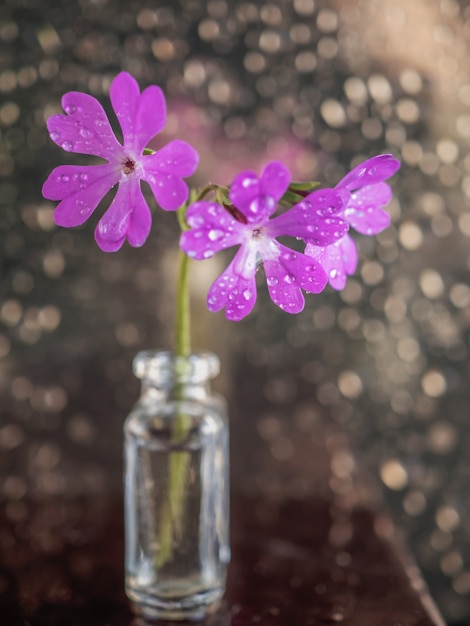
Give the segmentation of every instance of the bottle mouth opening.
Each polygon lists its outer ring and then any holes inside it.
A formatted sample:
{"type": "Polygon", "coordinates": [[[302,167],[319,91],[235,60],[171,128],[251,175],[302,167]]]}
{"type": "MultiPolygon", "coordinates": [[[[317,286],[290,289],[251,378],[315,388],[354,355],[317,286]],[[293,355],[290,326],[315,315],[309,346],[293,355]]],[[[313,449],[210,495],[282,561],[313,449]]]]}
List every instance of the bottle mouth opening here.
{"type": "Polygon", "coordinates": [[[191,384],[200,384],[216,377],[220,370],[220,360],[215,354],[202,352],[192,354],[187,357],[175,356],[171,351],[144,351],[137,354],[133,362],[133,370],[136,377],[142,380],[158,384],[167,384],[171,382],[191,384]]]}

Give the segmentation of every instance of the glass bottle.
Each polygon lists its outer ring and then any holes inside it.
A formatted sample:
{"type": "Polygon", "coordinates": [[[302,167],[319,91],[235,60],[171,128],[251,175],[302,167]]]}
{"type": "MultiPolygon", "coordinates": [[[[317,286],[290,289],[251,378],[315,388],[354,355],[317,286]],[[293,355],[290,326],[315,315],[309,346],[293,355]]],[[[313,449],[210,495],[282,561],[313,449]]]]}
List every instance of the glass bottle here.
{"type": "Polygon", "coordinates": [[[225,588],[227,566],[230,558],[228,533],[229,525],[228,426],[223,399],[210,391],[210,380],[219,373],[219,359],[213,354],[192,354],[188,358],[176,357],[168,352],[140,352],[134,360],[134,374],[142,380],[141,396],[125,423],[125,577],[126,592],[136,612],[147,619],[200,619],[220,604],[225,588]]]}

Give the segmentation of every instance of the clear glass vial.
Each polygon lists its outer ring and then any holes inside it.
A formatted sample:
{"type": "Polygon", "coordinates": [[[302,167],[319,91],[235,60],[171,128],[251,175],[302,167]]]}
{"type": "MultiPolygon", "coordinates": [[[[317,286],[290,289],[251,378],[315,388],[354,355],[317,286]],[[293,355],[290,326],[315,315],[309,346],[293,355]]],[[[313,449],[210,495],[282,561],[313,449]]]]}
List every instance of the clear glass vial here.
{"type": "Polygon", "coordinates": [[[147,619],[201,619],[218,606],[224,593],[230,552],[228,535],[229,525],[228,426],[222,399],[211,392],[209,381],[219,373],[219,359],[213,354],[193,354],[187,358],[175,357],[170,352],[141,352],[134,359],[134,374],[143,381],[141,397],[125,422],[125,558],[126,592],[136,612],[147,619]]]}

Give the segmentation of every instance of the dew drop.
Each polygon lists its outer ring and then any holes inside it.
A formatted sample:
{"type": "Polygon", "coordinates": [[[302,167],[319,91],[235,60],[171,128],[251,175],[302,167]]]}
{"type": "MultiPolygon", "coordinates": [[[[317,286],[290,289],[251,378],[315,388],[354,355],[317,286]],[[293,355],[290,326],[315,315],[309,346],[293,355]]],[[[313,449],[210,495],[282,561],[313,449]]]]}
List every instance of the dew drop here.
{"type": "Polygon", "coordinates": [[[243,291],[243,296],[247,301],[251,298],[252,294],[251,290],[249,289],[247,289],[243,291]]]}
{"type": "Polygon", "coordinates": [[[89,128],[81,127],[79,131],[79,133],[83,138],[88,139],[92,137],[93,137],[93,132],[88,129],[89,128]]]}
{"type": "Polygon", "coordinates": [[[66,114],[71,115],[75,113],[76,111],[77,110],[75,105],[69,105],[64,108],[66,114]]]}
{"type": "Polygon", "coordinates": [[[213,255],[212,251],[208,250],[204,251],[202,256],[203,256],[204,259],[208,259],[209,258],[213,255]]]}
{"type": "Polygon", "coordinates": [[[73,143],[69,141],[64,141],[61,145],[62,148],[66,151],[72,151],[73,149],[73,143]]]}
{"type": "Polygon", "coordinates": [[[211,231],[210,229],[208,236],[211,241],[215,241],[223,237],[224,236],[224,232],[222,230],[218,229],[212,229],[211,231]]]}
{"type": "Polygon", "coordinates": [[[61,135],[57,132],[51,132],[50,135],[51,140],[55,142],[59,140],[60,136],[61,135]]]}

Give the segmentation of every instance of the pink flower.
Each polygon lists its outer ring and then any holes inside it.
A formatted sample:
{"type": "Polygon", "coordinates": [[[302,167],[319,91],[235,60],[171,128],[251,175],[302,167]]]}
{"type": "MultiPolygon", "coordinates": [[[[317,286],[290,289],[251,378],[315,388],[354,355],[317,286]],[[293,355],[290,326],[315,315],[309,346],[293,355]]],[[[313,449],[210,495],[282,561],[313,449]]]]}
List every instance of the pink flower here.
{"type": "Polygon", "coordinates": [[[95,98],[85,93],[71,92],[64,95],[62,103],[66,115],[53,115],[47,123],[51,139],[66,151],[98,156],[108,163],[86,166],[63,165],[53,170],[43,187],[43,195],[48,200],[61,200],[54,211],[54,220],[58,226],[71,227],[81,225],[88,219],[107,192],[118,183],[118,190],[111,204],[99,221],[95,231],[95,238],[100,248],[108,252],[119,250],[126,238],[132,246],[139,247],[146,241],[151,227],[151,213],[141,190],[140,180],[148,183],[159,205],[166,210],[175,210],[187,200],[189,191],[183,178],[193,174],[198,164],[198,154],[188,143],[175,139],[153,154],[144,154],[144,148],[154,136],[162,130],[166,121],[166,108],[164,96],[159,86],[150,86],[141,93],[135,79],[123,71],[113,80],[110,90],[111,103],[119,121],[123,135],[123,145],[116,139],[102,106],[95,98]]]}
{"type": "Polygon", "coordinates": [[[285,213],[270,219],[277,207],[278,202],[289,186],[290,176],[286,167],[280,162],[273,162],[267,165],[260,178],[253,171],[244,171],[236,177],[230,189],[230,200],[234,207],[226,208],[214,202],[199,201],[190,206],[187,213],[187,222],[191,230],[184,232],[180,240],[180,246],[187,255],[198,260],[209,258],[219,251],[236,245],[240,246],[232,262],[210,288],[207,301],[209,310],[214,312],[226,307],[226,317],[233,321],[239,321],[251,312],[256,301],[256,272],[262,263],[266,276],[269,294],[273,302],[287,313],[298,313],[304,309],[304,300],[302,290],[312,293],[319,293],[327,284],[327,276],[319,263],[304,254],[295,251],[278,242],[277,237],[287,235],[306,240],[318,246],[326,246],[342,238],[348,227],[345,221],[337,217],[338,212],[343,209],[349,199],[350,193],[346,190],[323,189],[312,193],[285,213]]]}
{"type": "MultiPolygon", "coordinates": [[[[390,202],[392,195],[390,187],[387,183],[383,182],[394,174],[400,167],[400,162],[390,154],[376,156],[364,162],[356,167],[341,180],[336,189],[348,189],[351,193],[350,198],[344,209],[337,214],[343,218],[358,232],[365,235],[374,235],[382,231],[390,225],[390,215],[381,208],[390,202]]],[[[304,253],[315,259],[323,268],[328,276],[329,284],[338,291],[344,288],[348,275],[352,275],[357,268],[358,255],[356,246],[350,235],[346,234],[343,238],[328,247],[320,247],[308,242],[304,253]]]]}

